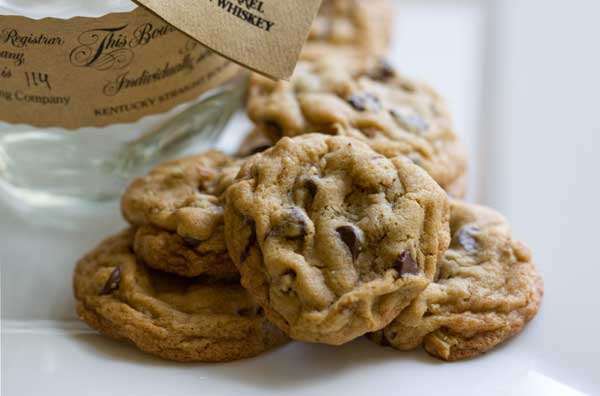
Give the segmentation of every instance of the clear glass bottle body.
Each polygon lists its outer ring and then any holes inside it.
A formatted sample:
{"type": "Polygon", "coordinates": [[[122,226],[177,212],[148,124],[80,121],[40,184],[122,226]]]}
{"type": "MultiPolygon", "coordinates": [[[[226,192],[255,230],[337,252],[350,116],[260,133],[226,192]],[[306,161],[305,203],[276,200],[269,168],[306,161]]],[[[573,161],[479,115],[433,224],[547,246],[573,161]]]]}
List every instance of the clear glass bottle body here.
{"type": "MultiPolygon", "coordinates": [[[[192,101],[180,104],[165,113],[148,115],[131,123],[112,124],[101,128],[87,127],[71,130],[58,127],[42,128],[4,122],[0,118],[0,193],[26,201],[34,206],[68,202],[73,199],[90,200],[105,200],[115,198],[131,178],[144,172],[154,164],[190,153],[191,145],[196,150],[208,147],[215,141],[231,116],[239,107],[245,88],[245,76],[239,75],[216,88],[204,93],[192,101]]],[[[128,0],[52,0],[44,2],[25,0],[0,0],[0,15],[21,15],[36,19],[48,16],[67,19],[75,16],[98,17],[113,12],[124,12],[134,10],[136,5],[128,0]]]]}

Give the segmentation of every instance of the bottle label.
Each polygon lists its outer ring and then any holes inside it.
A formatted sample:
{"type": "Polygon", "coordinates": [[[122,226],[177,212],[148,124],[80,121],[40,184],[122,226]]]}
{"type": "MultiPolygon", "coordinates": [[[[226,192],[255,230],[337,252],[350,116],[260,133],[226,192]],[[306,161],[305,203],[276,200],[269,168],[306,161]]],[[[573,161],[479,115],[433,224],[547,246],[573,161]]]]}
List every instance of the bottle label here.
{"type": "Polygon", "coordinates": [[[292,74],[322,0],[136,0],[141,4],[152,10],[167,21],[208,47],[222,55],[248,68],[277,79],[288,79],[292,74]]]}
{"type": "Polygon", "coordinates": [[[131,123],[145,116],[165,112],[179,104],[191,101],[231,79],[241,71],[240,67],[202,45],[143,7],[139,7],[130,12],[109,14],[98,18],[76,17],[68,20],[51,18],[35,20],[19,16],[0,16],[0,121],[16,124],[26,124],[38,127],[60,127],[68,129],[87,127],[100,127],[117,123],[131,123]]]}

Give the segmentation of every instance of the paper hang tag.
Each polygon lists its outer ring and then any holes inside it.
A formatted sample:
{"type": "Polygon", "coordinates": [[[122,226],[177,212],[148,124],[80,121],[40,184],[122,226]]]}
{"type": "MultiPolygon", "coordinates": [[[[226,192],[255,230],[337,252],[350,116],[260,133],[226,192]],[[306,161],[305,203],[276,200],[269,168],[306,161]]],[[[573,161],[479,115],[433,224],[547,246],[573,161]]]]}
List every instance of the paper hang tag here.
{"type": "Polygon", "coordinates": [[[279,79],[289,79],[293,73],[296,64],[322,0],[137,0],[138,3],[146,7],[171,24],[214,51],[242,65],[267,76],[279,79]]]}

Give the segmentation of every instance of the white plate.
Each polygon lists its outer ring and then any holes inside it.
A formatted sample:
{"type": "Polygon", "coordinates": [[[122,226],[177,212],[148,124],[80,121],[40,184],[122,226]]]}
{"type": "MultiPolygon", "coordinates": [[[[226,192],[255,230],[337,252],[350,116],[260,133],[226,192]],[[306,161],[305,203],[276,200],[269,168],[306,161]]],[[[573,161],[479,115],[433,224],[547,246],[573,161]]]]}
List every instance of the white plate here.
{"type": "MultiPolygon", "coordinates": [[[[363,338],[341,347],[293,343],[256,358],[227,364],[177,364],[145,355],[131,346],[106,339],[75,320],[71,283],[72,264],[103,237],[124,227],[115,203],[90,209],[72,208],[64,213],[49,216],[44,212],[16,211],[6,205],[0,205],[1,344],[1,388],[3,396],[30,395],[257,395],[321,395],[325,394],[420,395],[559,395],[600,394],[599,343],[594,340],[600,329],[600,320],[590,296],[600,275],[600,266],[590,261],[577,263],[586,276],[568,270],[575,263],[555,262],[541,247],[535,255],[547,259],[539,263],[546,285],[546,295],[540,312],[522,334],[486,355],[465,362],[443,363],[419,351],[404,353],[377,346],[363,338]]],[[[408,72],[432,82],[449,98],[460,130],[473,153],[478,149],[479,137],[475,132],[479,122],[482,52],[483,7],[476,1],[410,3],[404,7],[393,58],[408,72]]],[[[220,145],[231,150],[237,140],[244,121],[239,119],[220,145]]],[[[486,168],[474,164],[475,171],[486,168]]],[[[479,191],[472,183],[471,191],[479,191]]]]}
{"type": "MultiPolygon", "coordinates": [[[[0,212],[2,217],[0,261],[2,265],[2,395],[141,395],[318,395],[327,394],[428,395],[443,390],[446,395],[579,395],[572,387],[584,386],[598,391],[596,360],[581,355],[578,360],[564,359],[560,352],[566,342],[575,349],[586,348],[599,352],[598,345],[588,338],[594,336],[575,331],[576,325],[565,322],[562,329],[551,325],[552,301],[559,296],[547,296],[539,314],[521,335],[483,356],[465,362],[443,363],[420,351],[402,353],[378,346],[363,338],[341,347],[293,343],[253,359],[224,364],[177,364],[143,354],[132,346],[107,339],[74,320],[74,303],[71,293],[71,273],[75,260],[98,241],[100,237],[123,227],[115,204],[100,208],[84,222],[83,228],[58,230],[54,227],[30,226],[5,210],[0,212]],[[572,331],[572,337],[561,339],[563,331],[572,331]],[[22,223],[16,230],[6,224],[22,223]]],[[[559,272],[544,271],[547,283],[556,281],[559,272]]],[[[571,301],[575,310],[578,293],[560,296],[571,301]]],[[[597,270],[589,275],[597,279],[600,274],[597,270]]],[[[598,320],[582,314],[582,320],[598,320]]]]}

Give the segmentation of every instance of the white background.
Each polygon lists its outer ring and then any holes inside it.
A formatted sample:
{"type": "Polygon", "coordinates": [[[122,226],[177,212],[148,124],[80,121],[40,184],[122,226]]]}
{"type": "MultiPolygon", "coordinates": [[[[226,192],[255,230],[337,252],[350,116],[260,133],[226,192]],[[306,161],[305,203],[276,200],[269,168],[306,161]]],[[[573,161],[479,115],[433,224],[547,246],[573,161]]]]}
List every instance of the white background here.
{"type": "MultiPolygon", "coordinates": [[[[145,356],[130,347],[106,340],[74,322],[74,304],[71,296],[70,275],[74,261],[105,235],[121,228],[117,204],[53,214],[0,204],[0,244],[2,331],[2,394],[7,396],[37,394],[256,394],[317,395],[325,392],[355,394],[427,394],[443,390],[447,395],[488,394],[600,394],[600,369],[596,362],[600,349],[595,336],[600,333],[599,304],[600,261],[595,250],[600,220],[600,155],[596,152],[600,144],[600,50],[600,3],[596,0],[498,0],[416,1],[399,1],[400,5],[393,59],[403,71],[434,84],[449,100],[459,131],[470,147],[472,176],[469,199],[494,206],[510,218],[516,235],[530,244],[547,285],[542,311],[522,335],[491,353],[467,362],[442,364],[419,352],[402,354],[359,340],[341,348],[293,344],[259,358],[225,365],[178,365],[145,356]]],[[[232,129],[221,144],[228,149],[239,131],[232,129]]]]}

